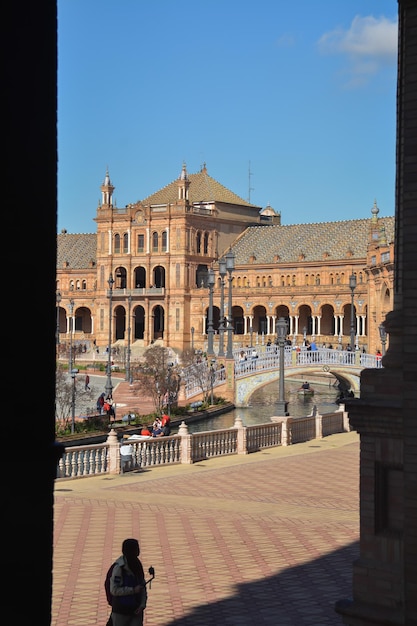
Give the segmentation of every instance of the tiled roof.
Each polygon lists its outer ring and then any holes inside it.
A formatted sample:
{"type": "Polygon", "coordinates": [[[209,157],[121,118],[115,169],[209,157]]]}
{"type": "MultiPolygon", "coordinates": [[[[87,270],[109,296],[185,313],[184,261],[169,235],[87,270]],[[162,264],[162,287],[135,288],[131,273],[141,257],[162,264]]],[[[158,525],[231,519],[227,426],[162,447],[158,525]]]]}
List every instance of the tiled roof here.
{"type": "Polygon", "coordinates": [[[57,236],[57,268],[60,269],[64,267],[64,264],[68,263],[68,269],[84,269],[90,266],[91,261],[96,262],[97,242],[97,233],[85,234],[74,234],[62,233],[57,236]]]}
{"type": "MultiPolygon", "coordinates": [[[[195,174],[188,174],[187,176],[190,183],[189,188],[189,200],[191,203],[200,202],[212,202],[214,201],[251,207],[260,208],[246,201],[228,189],[209,175],[204,167],[201,171],[195,174]]],[[[177,179],[153,194],[141,201],[141,204],[146,205],[166,204],[175,203],[178,199],[178,179],[177,179]]]]}
{"type": "MultiPolygon", "coordinates": [[[[308,224],[257,226],[248,227],[232,246],[236,265],[274,263],[320,262],[362,258],[366,257],[371,219],[364,219],[308,224]]],[[[57,235],[57,266],[60,270],[68,262],[68,269],[87,269],[92,261],[96,261],[97,234],[66,234],[57,235]]],[[[384,227],[387,244],[394,241],[395,217],[387,217],[378,219],[378,227],[384,227]]]]}
{"type": "MultiPolygon", "coordinates": [[[[339,260],[354,259],[366,257],[369,240],[369,229],[371,225],[371,219],[363,219],[307,224],[285,225],[257,226],[248,227],[232,247],[235,257],[235,265],[247,264],[278,263],[299,263],[302,258],[304,262],[321,262],[339,260]]],[[[394,241],[394,217],[387,217],[378,219],[379,229],[384,225],[387,244],[394,241]]]]}

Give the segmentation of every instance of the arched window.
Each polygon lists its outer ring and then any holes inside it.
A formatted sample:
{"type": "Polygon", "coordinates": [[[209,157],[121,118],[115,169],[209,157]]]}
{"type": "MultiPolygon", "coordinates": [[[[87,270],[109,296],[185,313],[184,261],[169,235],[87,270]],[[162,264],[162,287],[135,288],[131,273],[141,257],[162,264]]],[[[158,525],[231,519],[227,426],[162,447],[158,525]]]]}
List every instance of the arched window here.
{"type": "Polygon", "coordinates": [[[158,243],[159,243],[158,239],[158,234],[155,230],[152,234],[152,251],[154,252],[158,252],[158,243]]]}
{"type": "Polygon", "coordinates": [[[123,236],[123,251],[125,254],[129,252],[129,240],[128,233],[125,233],[123,236]]]}
{"type": "Polygon", "coordinates": [[[208,233],[205,233],[204,236],[204,254],[208,254],[209,242],[209,237],[208,233]]]}
{"type": "Polygon", "coordinates": [[[197,232],[196,239],[196,251],[199,255],[201,252],[201,233],[199,232],[197,232]]]}
{"type": "Polygon", "coordinates": [[[114,239],[114,252],[116,253],[120,253],[121,250],[120,245],[120,236],[119,234],[115,234],[114,239]]]}
{"type": "Polygon", "coordinates": [[[168,241],[167,232],[163,230],[161,238],[162,240],[162,252],[166,252],[167,250],[167,243],[168,241]]]}

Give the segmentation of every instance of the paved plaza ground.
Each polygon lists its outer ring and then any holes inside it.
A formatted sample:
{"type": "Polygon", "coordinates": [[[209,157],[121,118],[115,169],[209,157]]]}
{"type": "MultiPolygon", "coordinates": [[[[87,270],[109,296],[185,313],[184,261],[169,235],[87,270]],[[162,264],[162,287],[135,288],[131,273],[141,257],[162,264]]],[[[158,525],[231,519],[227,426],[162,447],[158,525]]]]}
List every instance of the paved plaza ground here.
{"type": "Polygon", "coordinates": [[[123,538],[137,537],[141,544],[141,558],[146,571],[151,564],[156,571],[145,614],[145,626],[335,626],[343,623],[334,610],[335,601],[351,595],[352,563],[358,555],[359,523],[359,437],[353,431],[287,447],[278,447],[247,455],[216,458],[194,464],[152,468],[120,475],[57,480],[55,486],[54,523],[53,626],[104,626],[109,615],[103,584],[108,565],[119,555],[123,538]]]}

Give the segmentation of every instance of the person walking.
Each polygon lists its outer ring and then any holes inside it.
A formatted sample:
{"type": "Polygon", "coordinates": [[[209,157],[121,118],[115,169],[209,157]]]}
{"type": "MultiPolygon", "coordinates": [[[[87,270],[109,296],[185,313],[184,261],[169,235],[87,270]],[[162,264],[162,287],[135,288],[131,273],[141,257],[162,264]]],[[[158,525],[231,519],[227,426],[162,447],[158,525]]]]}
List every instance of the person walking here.
{"type": "Polygon", "coordinates": [[[109,589],[110,593],[112,610],[111,615],[111,622],[113,626],[143,626],[144,611],[147,603],[147,593],[145,577],[143,567],[139,558],[140,548],[138,540],[133,538],[128,538],[123,541],[122,548],[122,554],[115,562],[110,577],[109,589]]]}
{"type": "Polygon", "coordinates": [[[91,391],[90,382],[90,378],[88,374],[86,374],[85,379],[85,391],[91,391]]]}

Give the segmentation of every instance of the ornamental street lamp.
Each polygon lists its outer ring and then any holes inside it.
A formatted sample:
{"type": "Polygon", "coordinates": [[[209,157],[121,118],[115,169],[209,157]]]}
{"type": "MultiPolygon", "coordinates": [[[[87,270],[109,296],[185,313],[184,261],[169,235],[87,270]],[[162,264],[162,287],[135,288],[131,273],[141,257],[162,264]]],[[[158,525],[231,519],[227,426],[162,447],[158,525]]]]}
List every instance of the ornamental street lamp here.
{"type": "Polygon", "coordinates": [[[214,271],[211,267],[208,271],[209,300],[208,319],[208,328],[207,332],[208,336],[208,344],[207,355],[210,356],[214,355],[213,340],[214,329],[213,328],[213,289],[215,281],[214,271]]]}
{"type": "Polygon", "coordinates": [[[223,258],[219,260],[219,273],[221,280],[221,288],[220,311],[219,339],[219,347],[218,356],[225,356],[224,349],[224,335],[225,327],[224,320],[225,322],[224,309],[224,297],[225,277],[227,272],[226,267],[226,260],[223,258]]]}
{"type": "Polygon", "coordinates": [[[284,362],[285,354],[284,350],[288,328],[287,322],[284,317],[280,317],[277,322],[276,326],[277,330],[277,341],[279,348],[279,395],[278,404],[278,415],[288,415],[288,402],[285,401],[285,379],[284,381],[285,371],[284,362]]]}
{"type": "Polygon", "coordinates": [[[215,371],[214,366],[216,362],[217,361],[214,357],[211,361],[210,368],[210,379],[211,395],[211,399],[210,404],[213,405],[214,403],[214,396],[213,389],[214,391],[215,371]]]}
{"type": "Polygon", "coordinates": [[[171,376],[172,368],[174,364],[172,363],[168,363],[167,366],[167,398],[168,416],[171,417],[171,376]]]}
{"type": "Polygon", "coordinates": [[[249,329],[250,335],[250,346],[252,349],[253,345],[253,327],[251,324],[249,329]]]}
{"type": "Polygon", "coordinates": [[[61,293],[58,291],[56,294],[56,338],[57,352],[57,356],[59,356],[60,333],[60,303],[62,299],[61,293]]]}
{"type": "Polygon", "coordinates": [[[351,307],[350,330],[350,348],[352,352],[355,350],[355,335],[354,312],[354,292],[357,284],[356,275],[352,272],[349,279],[349,286],[351,290],[351,307]]]}
{"type": "Polygon", "coordinates": [[[387,333],[385,329],[385,327],[383,323],[382,322],[379,326],[379,331],[382,347],[382,356],[384,356],[386,352],[387,333]]]}
{"type": "Polygon", "coordinates": [[[112,332],[112,297],[114,280],[111,272],[108,280],[109,290],[108,294],[109,300],[109,331],[108,350],[107,373],[106,385],[105,386],[106,396],[107,400],[112,398],[112,390],[113,388],[111,374],[111,354],[112,332]]]}
{"type": "Polygon", "coordinates": [[[126,369],[126,373],[125,380],[131,383],[131,371],[130,373],[131,365],[131,313],[132,297],[130,294],[128,297],[128,317],[127,340],[127,354],[126,369]]]}
{"type": "Polygon", "coordinates": [[[71,374],[71,372],[73,368],[73,316],[74,306],[75,304],[73,299],[70,299],[69,304],[69,310],[70,316],[69,320],[70,340],[69,361],[69,371],[71,374]]]}
{"type": "Polygon", "coordinates": [[[234,268],[234,261],[235,257],[231,249],[225,256],[226,258],[226,269],[229,275],[228,278],[229,283],[228,294],[228,309],[227,332],[228,333],[227,340],[227,350],[226,359],[233,359],[233,339],[232,334],[233,330],[232,321],[232,275],[234,268]]]}
{"type": "Polygon", "coordinates": [[[74,434],[75,430],[75,417],[76,395],[76,375],[78,374],[79,370],[75,368],[71,370],[71,375],[73,384],[72,385],[72,389],[71,412],[72,416],[71,429],[71,433],[74,434]]]}
{"type": "Polygon", "coordinates": [[[195,328],[193,327],[191,327],[191,348],[193,352],[194,350],[194,336],[195,328]]]}

